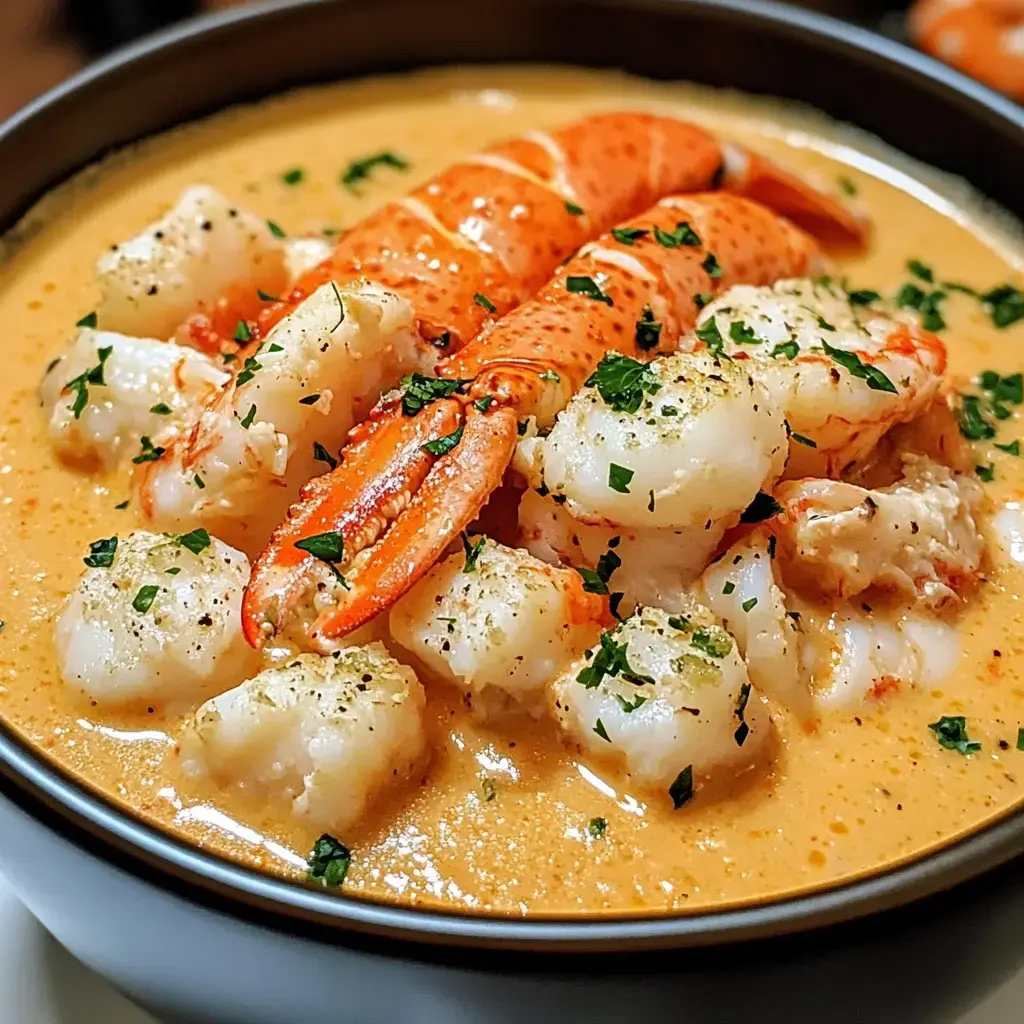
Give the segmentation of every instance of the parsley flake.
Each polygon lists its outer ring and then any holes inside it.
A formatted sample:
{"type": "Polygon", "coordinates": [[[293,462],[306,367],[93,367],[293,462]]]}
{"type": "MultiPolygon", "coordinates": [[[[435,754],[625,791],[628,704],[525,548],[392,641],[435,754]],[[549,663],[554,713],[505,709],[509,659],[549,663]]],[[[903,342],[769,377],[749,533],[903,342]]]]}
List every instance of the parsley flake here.
{"type": "Polygon", "coordinates": [[[720,659],[725,657],[732,650],[733,642],[731,635],[722,628],[714,626],[695,628],[690,639],[691,646],[713,658],[720,659]]]}
{"type": "Polygon", "coordinates": [[[571,276],[566,277],[566,290],[571,293],[583,295],[595,301],[601,302],[609,306],[614,306],[612,298],[603,292],[597,283],[589,276],[571,276]]]}
{"type": "Polygon", "coordinates": [[[812,448],[817,448],[817,443],[812,439],[793,431],[790,436],[792,440],[805,446],[812,448]]]}
{"type": "Polygon", "coordinates": [[[473,379],[463,379],[453,378],[449,379],[429,377],[418,373],[414,373],[402,379],[401,384],[403,391],[402,407],[404,415],[413,416],[430,403],[462,391],[465,386],[471,383],[473,379]]]}
{"type": "Polygon", "coordinates": [[[593,729],[593,732],[610,744],[611,741],[603,724],[602,720],[598,718],[593,729]]]}
{"type": "Polygon", "coordinates": [[[970,740],[966,726],[966,720],[964,716],[941,716],[939,720],[928,725],[929,729],[933,731],[939,744],[944,748],[956,751],[965,755],[981,750],[981,744],[970,740]]]}
{"type": "Polygon", "coordinates": [[[405,159],[389,151],[384,151],[365,158],[352,161],[343,172],[341,176],[341,185],[354,193],[359,194],[356,185],[369,179],[373,170],[378,167],[387,167],[400,171],[407,171],[410,165],[405,159]]]}
{"type": "Polygon", "coordinates": [[[607,821],[602,817],[596,817],[589,820],[588,831],[591,837],[596,839],[600,839],[604,837],[607,829],[607,821]]]}
{"type": "Polygon", "coordinates": [[[497,308],[486,296],[481,293],[475,293],[474,298],[474,302],[489,313],[493,314],[497,313],[497,308]]]}
{"type": "Polygon", "coordinates": [[[773,358],[778,358],[781,354],[792,360],[796,358],[800,351],[799,343],[794,339],[785,342],[776,344],[772,351],[768,354],[773,358]]]}
{"type": "Polygon", "coordinates": [[[157,585],[147,585],[140,588],[132,602],[133,608],[142,615],[149,611],[160,589],[157,585]]]}
{"type": "Polygon", "coordinates": [[[150,413],[157,415],[168,415],[172,414],[172,410],[170,406],[165,403],[158,403],[150,408],[150,413]]]}
{"type": "Polygon", "coordinates": [[[486,536],[480,536],[476,541],[471,543],[467,534],[463,531],[461,535],[462,542],[465,554],[465,563],[462,572],[467,573],[475,571],[479,557],[483,551],[486,541],[486,536]]]}
{"type": "Polygon", "coordinates": [[[615,412],[635,413],[640,407],[644,394],[654,394],[662,387],[649,365],[616,353],[606,353],[591,376],[584,383],[584,387],[596,387],[603,401],[615,412]]]}
{"type": "Polygon", "coordinates": [[[274,220],[266,219],[266,225],[272,236],[279,239],[287,237],[285,232],[274,220]]]}
{"type": "Polygon", "coordinates": [[[74,393],[75,397],[71,407],[74,418],[79,419],[88,402],[88,385],[105,386],[104,372],[106,363],[113,351],[113,346],[105,346],[97,349],[98,364],[70,381],[64,386],[63,393],[69,395],[74,393]]]}
{"type": "Polygon", "coordinates": [[[741,516],[741,523],[758,523],[774,517],[782,512],[783,508],[773,496],[763,491],[759,491],[741,516]]]}
{"type": "Polygon", "coordinates": [[[846,369],[854,377],[865,380],[869,389],[897,394],[898,390],[886,374],[875,366],[864,362],[856,353],[833,347],[822,339],[822,345],[825,352],[835,362],[846,369]]]}
{"type": "Polygon", "coordinates": [[[301,183],[305,176],[305,172],[300,168],[294,168],[284,172],[281,176],[282,182],[286,185],[292,186],[301,183]]]}
{"type": "Polygon", "coordinates": [[[75,326],[81,328],[96,329],[98,322],[98,316],[96,312],[92,311],[81,318],[76,322],[75,326]]]}
{"type": "Polygon", "coordinates": [[[90,555],[84,558],[84,565],[93,568],[110,568],[113,564],[118,544],[118,536],[98,540],[90,543],[90,555]]]}
{"type": "Polygon", "coordinates": [[[306,396],[299,400],[299,404],[310,406],[314,405],[321,399],[321,395],[319,393],[306,396]]]}
{"type": "Polygon", "coordinates": [[[342,585],[348,589],[347,581],[336,565],[344,559],[344,545],[342,535],[336,531],[328,531],[317,535],[314,535],[294,543],[294,547],[307,553],[328,566],[342,585]]]}
{"type": "Polygon", "coordinates": [[[713,356],[729,358],[724,351],[724,341],[716,320],[712,316],[704,326],[695,330],[695,336],[707,345],[713,356]]]}
{"type": "Polygon", "coordinates": [[[280,301],[280,297],[265,292],[261,289],[257,289],[257,294],[259,299],[264,302],[276,302],[280,301]]]}
{"type": "Polygon", "coordinates": [[[758,597],[752,597],[742,603],[741,607],[744,612],[750,612],[758,603],[758,597]]]}
{"type": "Polygon", "coordinates": [[[723,275],[723,269],[719,263],[714,253],[708,252],[706,257],[701,265],[710,279],[715,280],[720,279],[723,275]]]}
{"type": "Polygon", "coordinates": [[[688,222],[679,222],[673,232],[667,232],[658,227],[654,227],[654,236],[659,245],[669,248],[677,248],[683,246],[701,246],[701,240],[688,222]]]}
{"type": "Polygon", "coordinates": [[[250,407],[245,417],[240,422],[241,428],[248,430],[254,420],[257,409],[254,403],[250,407]]]}
{"type": "Polygon", "coordinates": [[[464,429],[464,424],[461,424],[453,433],[428,442],[421,446],[423,451],[435,456],[442,456],[452,451],[459,443],[463,435],[464,429]]]}
{"type": "Polygon", "coordinates": [[[996,433],[995,428],[984,416],[980,397],[973,395],[961,395],[958,415],[958,422],[961,435],[965,438],[972,441],[992,439],[996,433]]]}
{"type": "Polygon", "coordinates": [[[486,395],[472,402],[474,406],[480,413],[485,413],[490,407],[494,400],[493,396],[489,395],[486,395]]]}
{"type": "Polygon", "coordinates": [[[930,283],[934,283],[934,272],[930,267],[919,260],[915,259],[910,259],[907,263],[907,269],[915,276],[921,280],[930,283]]]}
{"type": "Polygon", "coordinates": [[[583,208],[572,201],[566,200],[565,207],[569,214],[575,216],[583,216],[585,212],[583,208]]]}
{"type": "Polygon", "coordinates": [[[855,306],[868,306],[877,301],[881,298],[880,293],[874,290],[868,289],[856,290],[848,291],[847,295],[850,303],[855,306]]]}
{"type": "Polygon", "coordinates": [[[152,461],[156,461],[165,454],[166,448],[159,446],[154,446],[150,438],[144,435],[140,440],[141,449],[139,454],[132,459],[133,464],[137,465],[152,461]]]}
{"type": "Polygon", "coordinates": [[[673,802],[673,807],[678,810],[686,804],[693,797],[693,769],[691,764],[681,770],[669,788],[668,792],[673,802]]]}
{"type": "Polygon", "coordinates": [[[627,494],[629,493],[629,485],[634,475],[635,471],[626,467],[620,466],[614,463],[609,464],[608,486],[617,492],[627,494]]]}
{"type": "Polygon", "coordinates": [[[337,888],[343,884],[350,867],[352,859],[351,851],[342,843],[325,832],[316,841],[307,859],[309,880],[320,882],[324,887],[337,888]]]}
{"type": "Polygon", "coordinates": [[[994,325],[998,328],[1003,329],[1024,318],[1024,291],[1009,284],[1004,284],[987,292],[980,297],[994,325]]]}
{"type": "Polygon", "coordinates": [[[211,545],[211,537],[205,528],[198,528],[190,532],[177,537],[177,542],[194,554],[197,555],[211,545]]]}
{"type": "Polygon", "coordinates": [[[629,246],[633,246],[636,241],[647,236],[649,231],[637,228],[613,228],[611,232],[615,240],[624,245],[629,246]]]}
{"type": "Polygon", "coordinates": [[[334,456],[319,442],[313,442],[313,456],[315,461],[322,462],[326,464],[332,471],[337,468],[339,464],[338,459],[334,456]]]}

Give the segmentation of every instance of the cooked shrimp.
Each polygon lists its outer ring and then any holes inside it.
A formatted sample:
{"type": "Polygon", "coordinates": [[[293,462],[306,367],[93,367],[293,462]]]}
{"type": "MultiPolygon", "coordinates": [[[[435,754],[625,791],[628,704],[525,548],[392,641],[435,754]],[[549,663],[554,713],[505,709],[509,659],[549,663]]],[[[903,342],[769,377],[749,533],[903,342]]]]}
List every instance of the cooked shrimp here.
{"type": "Polygon", "coordinates": [[[245,556],[199,530],[181,537],[140,532],[95,542],[85,564],[89,566],[56,620],[55,633],[60,673],[66,684],[103,703],[182,702],[228,687],[253,666],[252,652],[240,634],[239,617],[241,597],[249,567],[245,556]]]}
{"type": "Polygon", "coordinates": [[[705,571],[693,589],[694,597],[720,618],[737,643],[752,681],[763,693],[804,717],[810,712],[810,695],[801,671],[799,641],[794,619],[789,615],[786,596],[781,588],[773,547],[763,532],[755,532],[735,543],[705,571]]]}
{"type": "Polygon", "coordinates": [[[564,499],[567,512],[584,521],[603,521],[628,527],[701,527],[733,515],[732,526],[760,489],[771,489],[785,467],[787,439],[783,417],[762,385],[754,381],[741,365],[703,352],[662,357],[644,365],[615,353],[608,354],[558,417],[548,436],[528,441],[542,464],[541,482],[554,496],[564,499]]]}
{"type": "Polygon", "coordinates": [[[176,344],[85,328],[77,333],[67,353],[49,365],[40,387],[40,396],[47,418],[50,443],[64,458],[111,467],[128,452],[137,454],[142,436],[158,446],[172,439],[194,417],[199,407],[217,393],[231,378],[207,356],[176,344]]]}
{"type": "Polygon", "coordinates": [[[442,678],[454,683],[466,694],[477,714],[486,719],[508,708],[519,708],[539,715],[544,706],[546,684],[598,637],[602,623],[609,621],[605,604],[598,596],[584,591],[582,578],[572,570],[556,568],[525,553],[481,537],[469,543],[468,552],[457,552],[435,567],[389,613],[392,637],[442,678]]]}
{"type": "Polygon", "coordinates": [[[186,726],[181,753],[187,771],[208,774],[221,786],[232,785],[290,799],[293,813],[317,827],[343,833],[355,825],[386,786],[408,778],[425,760],[424,690],[412,670],[396,662],[379,643],[336,651],[333,656],[301,655],[283,665],[266,669],[255,677],[205,703],[186,726]]]}
{"type": "MultiPolygon", "coordinates": [[[[287,283],[284,247],[263,219],[239,207],[210,186],[198,185],[186,189],[170,212],[129,241],[114,247],[99,260],[96,273],[103,294],[97,310],[98,322],[104,329],[141,337],[169,338],[190,317],[210,318],[218,302],[230,293],[234,296],[232,318],[256,313],[262,305],[257,292],[278,296],[287,283]]],[[[189,339],[188,331],[183,328],[181,341],[189,339]]]]}
{"type": "Polygon", "coordinates": [[[614,630],[601,635],[601,642],[551,683],[554,714],[568,739],[590,755],[620,759],[633,781],[646,787],[675,790],[694,774],[707,775],[723,770],[750,766],[769,734],[770,724],[765,707],[751,684],[733,638],[707,609],[689,600],[675,615],[658,609],[642,609],[614,630]]]}
{"type": "Polygon", "coordinates": [[[143,517],[165,530],[199,522],[245,549],[258,549],[307,478],[336,464],[334,457],[347,432],[386,386],[417,364],[411,307],[404,300],[367,282],[347,289],[325,284],[278,325],[244,362],[240,373],[200,415],[192,430],[171,443],[161,458],[141,466],[135,477],[143,517]]]}
{"type": "Polygon", "coordinates": [[[725,525],[708,521],[705,525],[680,528],[627,528],[615,524],[584,521],[573,516],[553,496],[530,489],[523,494],[518,511],[519,542],[535,556],[549,563],[582,567],[599,572],[610,594],[616,595],[617,610],[628,611],[639,605],[670,608],[679,604],[689,583],[696,578],[709,562],[725,532],[725,525]]]}
{"type": "Polygon", "coordinates": [[[911,38],[920,48],[991,87],[1005,93],[1019,101],[1024,101],[1024,2],[1020,0],[916,0],[910,11],[908,26],[911,38]]]}
{"type": "Polygon", "coordinates": [[[854,707],[870,699],[881,699],[900,689],[933,688],[955,671],[961,654],[956,625],[933,615],[845,603],[835,608],[815,608],[790,595],[787,602],[792,616],[797,616],[802,671],[817,704],[827,707],[854,707]]]}
{"type": "Polygon", "coordinates": [[[575,255],[534,299],[522,305],[441,367],[442,378],[412,381],[403,393],[390,399],[354,437],[338,470],[314,483],[273,536],[255,569],[244,607],[246,635],[255,646],[264,643],[310,593],[312,562],[296,544],[321,533],[336,534],[343,543],[346,563],[366,548],[373,551],[348,578],[352,589],[336,608],[322,613],[314,631],[326,637],[343,635],[388,607],[431,567],[448,545],[473,518],[501,480],[518,440],[518,422],[535,416],[541,427],[548,427],[613,346],[633,354],[652,353],[657,344],[670,349],[695,320],[697,294],[741,280],[767,281],[807,270],[819,254],[813,240],[765,208],[733,196],[714,194],[670,199],[575,255]]]}
{"type": "Polygon", "coordinates": [[[742,285],[730,289],[705,308],[699,317],[697,336],[742,364],[755,379],[763,383],[784,412],[792,432],[787,478],[836,476],[870,455],[881,437],[894,425],[914,419],[934,401],[946,370],[946,348],[936,336],[918,327],[893,320],[874,310],[854,305],[845,291],[827,280],[785,280],[764,288],[742,285]]]}
{"type": "Polygon", "coordinates": [[[806,480],[782,485],[775,494],[784,511],[768,525],[778,539],[778,555],[787,583],[810,594],[849,599],[872,586],[896,594],[905,601],[933,609],[960,605],[980,574],[985,545],[977,520],[983,498],[982,486],[971,476],[957,474],[921,456],[906,456],[904,479],[892,486],[871,490],[838,481],[806,480]]]}

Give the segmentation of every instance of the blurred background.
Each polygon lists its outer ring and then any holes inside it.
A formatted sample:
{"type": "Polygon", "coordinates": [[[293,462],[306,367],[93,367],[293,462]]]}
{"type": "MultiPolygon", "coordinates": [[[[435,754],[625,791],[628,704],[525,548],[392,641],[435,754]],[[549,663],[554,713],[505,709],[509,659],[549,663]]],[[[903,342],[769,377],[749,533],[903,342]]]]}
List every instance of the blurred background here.
{"type": "MultiPolygon", "coordinates": [[[[242,5],[248,0],[0,0],[0,119],[92,59],[117,46],[185,18],[214,9],[242,5]]],[[[911,38],[922,47],[1024,103],[1024,0],[909,0],[796,0],[800,4],[876,30],[904,42],[911,38]],[[914,12],[908,20],[908,5],[914,12]]]]}
{"type": "MultiPolygon", "coordinates": [[[[4,117],[47,88],[64,78],[90,59],[139,36],[204,11],[243,4],[247,0],[0,0],[0,118],[4,117]]],[[[809,0],[805,5],[892,32],[901,32],[903,17],[897,0],[809,0]]]]}

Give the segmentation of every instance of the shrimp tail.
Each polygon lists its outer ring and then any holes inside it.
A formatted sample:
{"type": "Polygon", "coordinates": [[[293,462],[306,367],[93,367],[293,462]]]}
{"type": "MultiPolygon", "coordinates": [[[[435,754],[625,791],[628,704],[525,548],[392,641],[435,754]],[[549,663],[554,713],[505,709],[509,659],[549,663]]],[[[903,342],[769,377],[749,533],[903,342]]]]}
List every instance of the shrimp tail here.
{"type": "Polygon", "coordinates": [[[763,157],[730,143],[723,145],[724,162],[721,186],[724,190],[757,202],[781,214],[825,244],[834,247],[860,249],[866,245],[870,237],[870,221],[851,209],[839,198],[814,187],[807,181],[789,172],[763,157]]]}

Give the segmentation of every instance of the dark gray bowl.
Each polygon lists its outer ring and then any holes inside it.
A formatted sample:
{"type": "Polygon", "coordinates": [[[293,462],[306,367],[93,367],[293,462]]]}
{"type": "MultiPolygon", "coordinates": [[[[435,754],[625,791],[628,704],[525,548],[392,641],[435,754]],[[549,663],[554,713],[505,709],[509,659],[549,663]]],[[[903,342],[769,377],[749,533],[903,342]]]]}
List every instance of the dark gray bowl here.
{"type": "MultiPolygon", "coordinates": [[[[686,917],[540,921],[492,919],[404,909],[329,895],[258,874],[202,852],[142,823],[83,787],[0,727],[0,861],[25,901],[61,942],[140,1001],[186,1020],[278,1024],[312,1021],[456,1021],[675,1020],[943,1020],[1024,958],[1021,915],[998,916],[1024,900],[1013,870],[897,915],[836,927],[947,890],[1024,852],[1024,813],[1017,812],[928,858],[869,879],[802,898],[686,917]],[[943,968],[880,1000],[879,977],[903,981],[930,963],[929,920],[943,918],[963,951],[966,930],[980,949],[992,927],[1003,928],[991,953],[960,971],[943,968]],[[896,929],[903,965],[896,972],[886,943],[896,929]],[[991,926],[971,911],[979,905],[995,908],[991,926]],[[815,929],[811,938],[774,938],[815,929]]],[[[0,128],[0,228],[6,229],[43,191],[109,149],[224,106],[304,83],[428,64],[529,60],[619,67],[655,77],[689,79],[801,100],[867,129],[920,160],[958,174],[1015,213],[1024,217],[1024,111],[942,66],[863,31],[802,10],[737,0],[410,0],[294,0],[210,17],[117,54],[55,90],[0,128]]]]}

